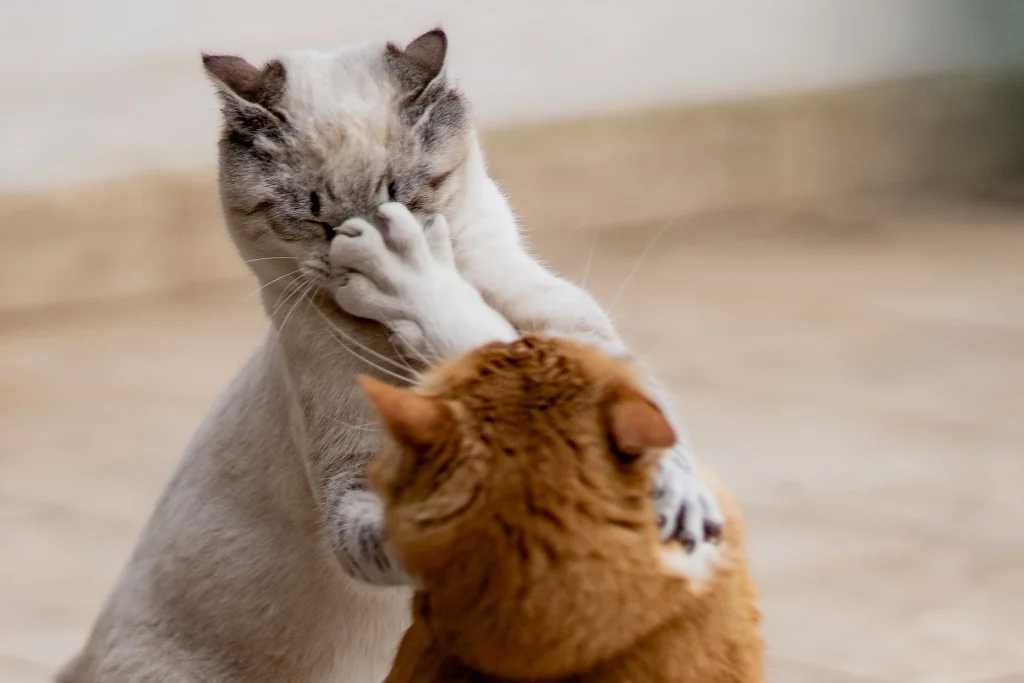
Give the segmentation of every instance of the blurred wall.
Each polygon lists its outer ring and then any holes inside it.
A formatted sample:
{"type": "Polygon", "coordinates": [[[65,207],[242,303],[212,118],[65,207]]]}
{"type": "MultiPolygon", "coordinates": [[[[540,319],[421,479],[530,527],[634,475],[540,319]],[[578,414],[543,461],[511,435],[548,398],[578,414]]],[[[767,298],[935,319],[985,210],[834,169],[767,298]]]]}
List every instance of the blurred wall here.
{"type": "Polygon", "coordinates": [[[212,164],[217,123],[215,100],[199,69],[199,50],[240,53],[256,61],[288,47],[330,47],[358,40],[389,38],[404,41],[440,22],[450,33],[455,71],[476,105],[478,117],[485,126],[574,117],[682,102],[695,102],[838,87],[917,74],[990,68],[1024,63],[1024,3],[1014,0],[493,0],[379,0],[360,2],[333,0],[4,0],[0,43],[0,190],[38,189],[161,169],[190,168],[212,164]]]}

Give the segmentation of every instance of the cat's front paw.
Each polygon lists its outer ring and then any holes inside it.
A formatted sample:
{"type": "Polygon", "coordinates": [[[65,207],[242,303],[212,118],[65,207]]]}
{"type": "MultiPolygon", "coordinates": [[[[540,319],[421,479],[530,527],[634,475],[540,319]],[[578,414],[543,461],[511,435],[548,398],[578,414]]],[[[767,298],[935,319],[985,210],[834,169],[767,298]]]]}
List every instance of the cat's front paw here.
{"type": "Polygon", "coordinates": [[[652,495],[662,541],[677,541],[691,552],[701,543],[716,543],[720,540],[725,522],[721,509],[716,498],[693,468],[691,458],[685,446],[677,445],[661,459],[654,481],[652,495]]]}
{"type": "Polygon", "coordinates": [[[426,303],[422,300],[444,280],[447,270],[454,272],[454,266],[446,267],[446,262],[453,263],[446,225],[441,217],[433,219],[424,227],[402,204],[388,203],[381,206],[371,222],[362,218],[352,218],[339,227],[332,242],[330,255],[335,300],[341,309],[354,316],[383,323],[391,330],[397,343],[409,353],[419,356],[425,343],[417,315],[426,303]]]}
{"type": "Polygon", "coordinates": [[[364,489],[355,489],[346,494],[339,502],[336,514],[338,552],[343,565],[352,576],[375,585],[398,586],[415,586],[415,581],[405,571],[401,562],[386,536],[382,503],[376,494],[364,489]]]}
{"type": "Polygon", "coordinates": [[[334,284],[334,297],[340,308],[349,314],[383,323],[393,334],[392,341],[408,356],[425,362],[462,353],[480,344],[499,339],[513,339],[518,335],[508,322],[487,305],[478,292],[456,270],[447,223],[442,216],[436,216],[423,225],[400,203],[388,203],[381,206],[372,223],[362,219],[351,219],[340,226],[332,242],[330,255],[334,284]]]}

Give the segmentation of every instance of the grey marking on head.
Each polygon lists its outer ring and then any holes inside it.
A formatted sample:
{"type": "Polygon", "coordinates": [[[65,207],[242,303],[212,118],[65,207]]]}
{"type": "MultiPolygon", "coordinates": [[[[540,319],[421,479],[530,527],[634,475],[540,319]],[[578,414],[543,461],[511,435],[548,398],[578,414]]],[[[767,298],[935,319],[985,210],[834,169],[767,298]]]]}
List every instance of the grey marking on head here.
{"type": "Polygon", "coordinates": [[[236,238],[242,243],[259,242],[260,255],[276,255],[275,250],[294,253],[302,244],[303,256],[327,257],[324,224],[339,225],[350,217],[371,215],[382,202],[396,199],[422,215],[441,212],[457,190],[454,172],[466,158],[472,133],[467,102],[446,76],[447,37],[439,28],[418,37],[402,49],[392,43],[356,45],[329,53],[304,51],[284,54],[261,68],[235,56],[204,55],[204,65],[223,99],[224,125],[220,148],[222,192],[236,238]]]}

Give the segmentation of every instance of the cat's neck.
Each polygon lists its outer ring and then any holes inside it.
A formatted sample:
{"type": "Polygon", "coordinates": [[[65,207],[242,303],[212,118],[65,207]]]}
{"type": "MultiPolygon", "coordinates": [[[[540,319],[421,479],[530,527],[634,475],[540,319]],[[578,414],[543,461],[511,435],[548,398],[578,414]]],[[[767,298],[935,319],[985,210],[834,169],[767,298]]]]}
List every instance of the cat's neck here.
{"type": "MultiPolygon", "coordinates": [[[[690,602],[687,580],[658,561],[656,555],[594,559],[582,558],[550,567],[531,579],[523,577],[526,572],[503,561],[488,562],[480,552],[471,561],[459,560],[425,587],[417,597],[418,618],[423,619],[445,649],[465,664],[489,675],[511,680],[553,679],[580,674],[629,650],[644,638],[694,606],[690,602]]],[[[487,554],[487,558],[508,558],[508,554],[487,554]]]]}
{"type": "Polygon", "coordinates": [[[345,315],[337,309],[327,292],[312,292],[301,298],[289,295],[289,289],[276,283],[264,287],[261,293],[270,324],[267,340],[267,372],[275,375],[275,383],[286,388],[290,406],[289,415],[280,417],[291,422],[291,432],[295,438],[306,440],[311,453],[343,447],[376,449],[376,433],[372,430],[351,428],[374,422],[374,416],[353,378],[359,374],[368,374],[393,383],[410,379],[414,372],[400,361],[382,326],[345,315]]]}

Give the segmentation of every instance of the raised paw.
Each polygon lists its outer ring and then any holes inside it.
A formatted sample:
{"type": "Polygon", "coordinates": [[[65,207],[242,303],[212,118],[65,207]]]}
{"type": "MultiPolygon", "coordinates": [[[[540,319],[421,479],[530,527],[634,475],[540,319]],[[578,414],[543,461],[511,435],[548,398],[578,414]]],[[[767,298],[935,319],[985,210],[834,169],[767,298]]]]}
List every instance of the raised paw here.
{"type": "Polygon", "coordinates": [[[453,248],[449,227],[445,217],[440,213],[425,221],[423,228],[427,243],[434,258],[443,266],[454,269],[455,263],[453,248]]]}
{"type": "Polygon", "coordinates": [[[351,273],[358,273],[372,280],[377,286],[385,289],[397,275],[401,265],[390,253],[383,236],[376,226],[361,218],[353,218],[344,222],[336,231],[336,235],[332,241],[329,254],[332,271],[340,277],[351,273]]]}
{"type": "Polygon", "coordinates": [[[340,499],[332,521],[336,526],[334,537],[339,558],[348,572],[356,578],[376,585],[413,585],[413,579],[406,574],[399,559],[386,538],[382,501],[373,493],[361,488],[350,492],[340,499]]]}
{"type": "Polygon", "coordinates": [[[677,446],[662,459],[655,477],[652,498],[657,515],[661,540],[665,542],[675,540],[692,553],[700,543],[717,543],[721,537],[725,521],[717,500],[691,466],[690,457],[684,446],[677,446]]]}
{"type": "Polygon", "coordinates": [[[371,221],[361,218],[349,219],[338,228],[331,244],[330,261],[334,275],[339,278],[351,273],[357,273],[370,280],[380,290],[396,295],[416,281],[429,277],[437,264],[423,227],[404,205],[391,202],[381,205],[371,221]]]}
{"type": "Polygon", "coordinates": [[[395,250],[402,259],[413,265],[421,267],[432,259],[432,253],[426,237],[424,228],[420,223],[403,204],[396,202],[389,202],[382,205],[378,208],[376,217],[385,241],[395,250]]]}
{"type": "Polygon", "coordinates": [[[340,226],[332,243],[330,255],[335,300],[341,309],[352,315],[382,323],[392,332],[392,341],[405,355],[425,361],[455,355],[495,339],[515,339],[517,332],[502,316],[488,306],[477,290],[461,276],[455,266],[447,224],[443,217],[435,217],[424,226],[401,204],[389,203],[381,206],[371,220],[351,219],[340,226]]]}
{"type": "Polygon", "coordinates": [[[382,205],[370,219],[354,218],[343,223],[336,231],[330,253],[335,301],[341,309],[351,315],[385,324],[392,333],[392,341],[407,355],[422,358],[432,347],[425,335],[423,325],[440,311],[447,309],[455,292],[468,287],[460,279],[455,269],[446,224],[443,218],[431,220],[424,228],[403,204],[391,202],[382,205]]]}
{"type": "Polygon", "coordinates": [[[384,322],[401,313],[401,302],[398,293],[399,283],[403,276],[404,266],[400,259],[391,254],[381,232],[372,224],[361,218],[347,220],[338,228],[331,245],[330,257],[335,301],[342,310],[357,317],[384,322]]]}
{"type": "Polygon", "coordinates": [[[334,280],[334,298],[339,307],[348,314],[361,318],[383,322],[389,321],[404,313],[400,301],[392,292],[384,290],[376,283],[361,273],[355,272],[346,272],[337,275],[334,280]]]}

